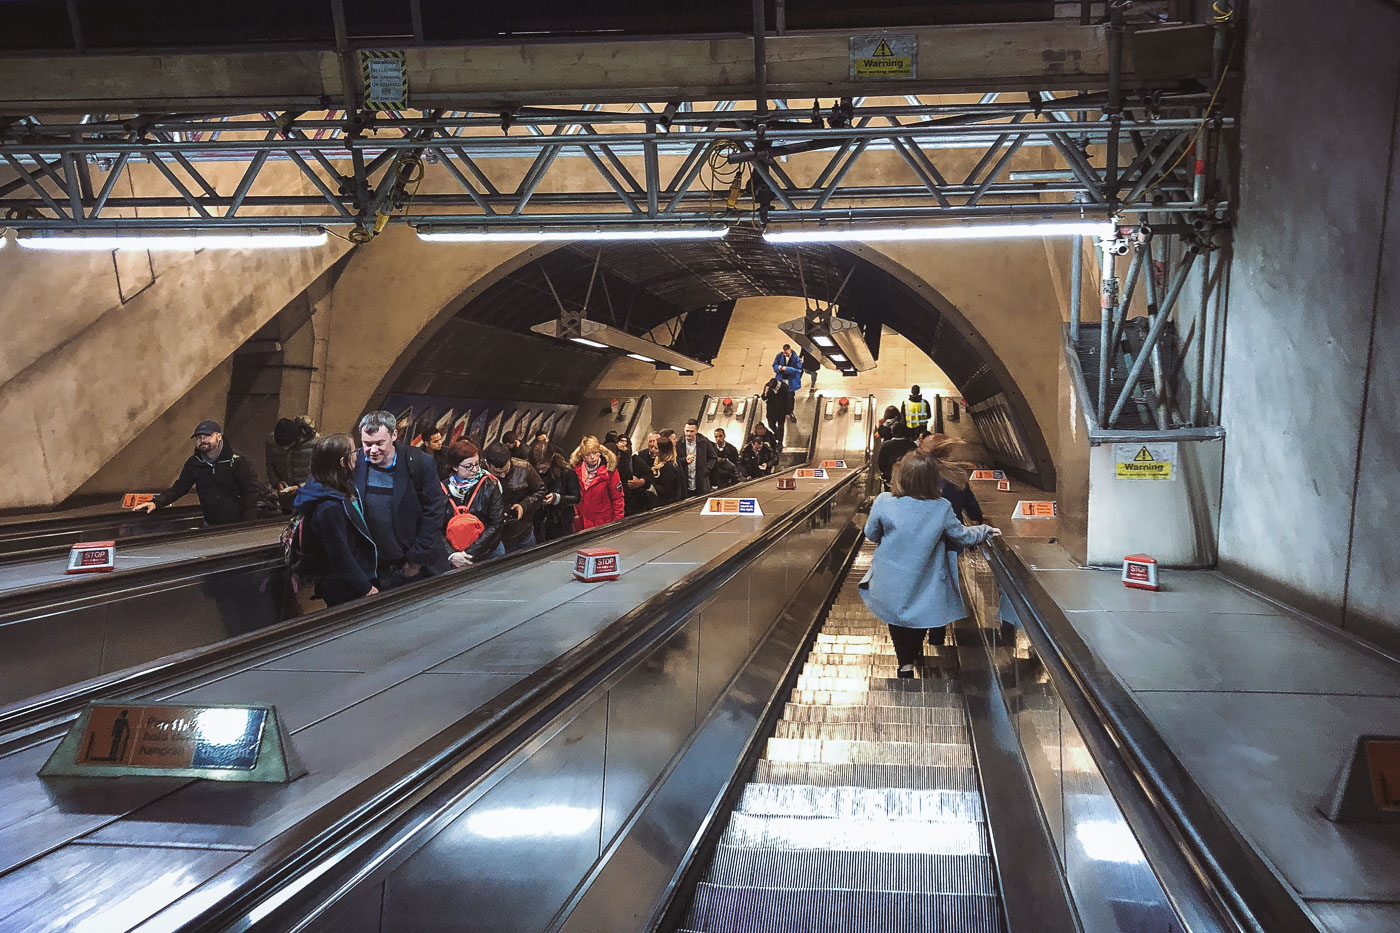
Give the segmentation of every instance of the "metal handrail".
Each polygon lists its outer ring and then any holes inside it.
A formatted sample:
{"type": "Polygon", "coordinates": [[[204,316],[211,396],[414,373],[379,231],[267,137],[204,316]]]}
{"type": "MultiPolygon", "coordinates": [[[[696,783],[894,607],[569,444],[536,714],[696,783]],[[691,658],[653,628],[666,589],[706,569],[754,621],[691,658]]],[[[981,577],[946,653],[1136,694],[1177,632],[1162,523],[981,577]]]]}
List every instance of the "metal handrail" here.
{"type": "Polygon", "coordinates": [[[433,821],[553,720],[620,669],[669,637],[709,596],[716,582],[730,578],[774,543],[805,524],[850,485],[863,481],[864,465],[768,527],[716,566],[700,567],[504,692],[489,705],[468,715],[348,792],[359,797],[349,812],[318,811],[237,862],[221,875],[217,893],[201,904],[197,892],[187,896],[177,927],[183,933],[252,928],[258,921],[293,927],[326,907],[433,821]]]}
{"type": "Polygon", "coordinates": [[[982,549],[1002,591],[1013,604],[1027,636],[1146,855],[1176,913],[1187,930],[1238,933],[1313,933],[1317,929],[1303,903],[1209,798],[1148,719],[1129,692],[1079,636],[1063,612],[1002,538],[991,538],[982,549]]]}

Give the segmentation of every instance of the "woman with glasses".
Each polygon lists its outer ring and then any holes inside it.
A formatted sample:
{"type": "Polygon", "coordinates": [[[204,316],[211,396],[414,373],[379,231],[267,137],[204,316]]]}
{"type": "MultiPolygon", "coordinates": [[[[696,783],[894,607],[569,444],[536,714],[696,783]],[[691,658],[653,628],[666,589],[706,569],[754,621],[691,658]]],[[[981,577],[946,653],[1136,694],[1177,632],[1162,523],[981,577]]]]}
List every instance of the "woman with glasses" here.
{"type": "Polygon", "coordinates": [[[453,508],[449,509],[448,523],[454,518],[458,508],[465,508],[480,521],[483,527],[475,542],[463,550],[450,547],[449,561],[453,568],[461,569],[503,555],[505,550],[501,540],[504,525],[502,492],[498,480],[483,468],[480,450],[471,441],[463,439],[452,443],[445,451],[444,463],[451,467],[443,487],[453,508]]]}

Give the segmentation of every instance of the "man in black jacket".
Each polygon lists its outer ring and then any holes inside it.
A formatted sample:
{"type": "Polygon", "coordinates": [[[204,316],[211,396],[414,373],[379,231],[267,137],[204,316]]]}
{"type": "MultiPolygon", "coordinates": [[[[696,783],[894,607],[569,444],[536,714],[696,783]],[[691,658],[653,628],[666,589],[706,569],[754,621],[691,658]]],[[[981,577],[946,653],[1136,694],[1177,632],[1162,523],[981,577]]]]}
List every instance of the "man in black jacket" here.
{"type": "Polygon", "coordinates": [[[740,459],[740,465],[742,473],[745,479],[754,479],[771,474],[776,463],[776,456],[770,446],[757,436],[752,436],[740,459]]]}
{"type": "Polygon", "coordinates": [[[362,417],[359,424],[361,450],[352,479],[364,508],[366,522],[378,551],[378,587],[384,591],[427,576],[442,574],[450,568],[444,534],[447,507],[434,459],[417,448],[398,443],[397,420],[392,413],[377,410],[362,417]]]}
{"type": "Polygon", "coordinates": [[[717,488],[733,484],[740,480],[739,453],[735,446],[727,442],[725,429],[717,427],[713,432],[717,458],[711,472],[711,488],[717,488]]]}
{"type": "Polygon", "coordinates": [[[685,496],[707,495],[711,491],[710,472],[717,459],[717,451],[712,441],[699,432],[697,418],[686,421],[683,437],[676,442],[677,465],[682,477],[682,484],[685,496]]]}
{"type": "Polygon", "coordinates": [[[489,444],[483,453],[488,470],[500,483],[503,497],[505,526],[500,539],[507,554],[533,546],[536,542],[534,533],[533,516],[543,505],[549,491],[535,468],[525,461],[511,456],[510,449],[503,442],[489,444]]]}
{"type": "Polygon", "coordinates": [[[257,518],[258,486],[250,464],[225,443],[220,425],[212,420],[199,423],[192,435],[196,452],[185,462],[179,477],[171,488],[155,496],[152,501],[136,506],[136,510],[151,512],[158,508],[168,506],[188,493],[192,487],[196,490],[206,525],[228,524],[257,518]]]}

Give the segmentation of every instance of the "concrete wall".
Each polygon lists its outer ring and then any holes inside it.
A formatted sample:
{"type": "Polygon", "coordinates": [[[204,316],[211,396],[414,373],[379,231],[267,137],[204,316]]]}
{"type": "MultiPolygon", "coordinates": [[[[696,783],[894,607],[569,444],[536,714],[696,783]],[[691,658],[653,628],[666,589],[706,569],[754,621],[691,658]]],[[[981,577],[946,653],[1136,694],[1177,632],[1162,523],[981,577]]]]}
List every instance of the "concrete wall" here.
{"type": "Polygon", "coordinates": [[[1391,506],[1400,495],[1400,352],[1400,106],[1400,11],[1377,0],[1275,0],[1255,6],[1249,29],[1242,119],[1240,204],[1227,329],[1223,420],[1227,433],[1221,536],[1221,567],[1331,623],[1400,648],[1400,609],[1393,597],[1393,570],[1400,558],[1391,506]]]}

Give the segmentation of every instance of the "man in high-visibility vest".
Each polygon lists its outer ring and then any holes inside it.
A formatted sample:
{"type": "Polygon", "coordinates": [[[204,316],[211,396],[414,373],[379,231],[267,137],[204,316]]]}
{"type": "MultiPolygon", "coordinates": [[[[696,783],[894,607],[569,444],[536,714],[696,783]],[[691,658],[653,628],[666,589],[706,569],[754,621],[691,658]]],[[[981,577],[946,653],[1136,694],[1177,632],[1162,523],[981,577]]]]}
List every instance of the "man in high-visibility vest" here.
{"type": "Polygon", "coordinates": [[[925,429],[932,415],[931,407],[927,399],[921,395],[920,386],[912,385],[909,398],[904,401],[902,409],[906,426],[912,431],[917,431],[925,429]]]}

